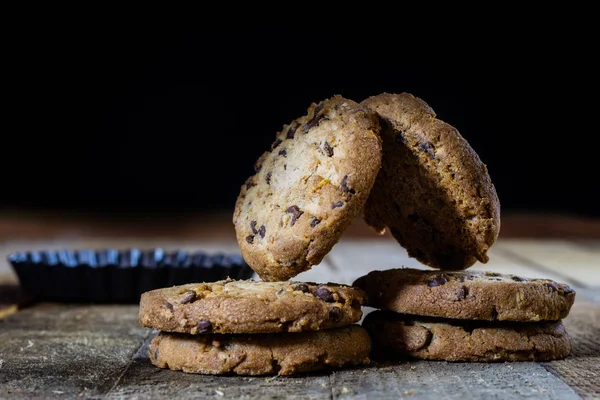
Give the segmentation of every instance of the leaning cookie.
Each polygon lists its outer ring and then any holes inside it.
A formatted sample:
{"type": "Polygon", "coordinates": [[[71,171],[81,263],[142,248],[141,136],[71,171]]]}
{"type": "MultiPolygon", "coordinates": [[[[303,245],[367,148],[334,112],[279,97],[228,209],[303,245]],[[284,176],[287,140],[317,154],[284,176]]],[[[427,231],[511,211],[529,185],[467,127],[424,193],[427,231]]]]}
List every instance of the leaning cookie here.
{"type": "Polygon", "coordinates": [[[366,302],[365,293],[360,289],[335,283],[322,284],[298,282],[264,282],[248,280],[244,281],[227,280],[208,283],[189,284],[150,291],[142,294],[140,301],[139,319],[141,326],[171,332],[195,334],[218,333],[262,333],[311,331],[345,326],[358,322],[362,316],[361,306],[366,302]]]}
{"type": "Polygon", "coordinates": [[[157,367],[183,371],[190,373],[213,374],[262,375],[272,374],[289,375],[321,370],[327,370],[356,365],[368,364],[371,347],[370,337],[364,328],[357,325],[346,327],[314,332],[267,334],[243,335],[201,335],[195,336],[160,333],[153,338],[149,350],[150,361],[157,367]]]}
{"type": "Polygon", "coordinates": [[[367,293],[368,299],[367,306],[407,314],[447,318],[483,320],[494,321],[527,321],[560,320],[568,315],[576,295],[575,291],[567,285],[546,279],[533,279],[489,272],[473,271],[460,271],[450,272],[412,269],[407,268],[373,271],[355,281],[353,285],[363,289],[367,293]]]}
{"type": "Polygon", "coordinates": [[[374,114],[365,107],[339,96],[311,105],[306,116],[297,119],[278,133],[270,151],[263,154],[255,165],[256,174],[250,177],[241,188],[236,204],[233,219],[237,238],[243,257],[264,281],[287,280],[321,262],[323,258],[338,241],[341,235],[363,208],[381,165],[381,140],[379,136],[379,123],[374,114]]]}
{"type": "Polygon", "coordinates": [[[562,359],[569,355],[572,349],[571,340],[561,322],[519,323],[499,323],[436,319],[424,317],[412,317],[391,312],[375,311],[365,317],[363,325],[369,332],[373,341],[373,358],[400,358],[405,357],[432,360],[483,362],[510,361],[536,361],[562,359]]]}
{"type": "Polygon", "coordinates": [[[365,99],[362,103],[378,114],[382,122],[381,134],[383,141],[382,167],[364,210],[363,216],[366,222],[382,234],[388,228],[395,239],[407,250],[409,255],[434,268],[453,270],[466,269],[478,260],[484,263],[488,261],[487,251],[497,238],[500,227],[500,203],[486,167],[469,144],[454,127],[436,118],[434,111],[422,100],[408,94],[384,94],[365,99]]]}

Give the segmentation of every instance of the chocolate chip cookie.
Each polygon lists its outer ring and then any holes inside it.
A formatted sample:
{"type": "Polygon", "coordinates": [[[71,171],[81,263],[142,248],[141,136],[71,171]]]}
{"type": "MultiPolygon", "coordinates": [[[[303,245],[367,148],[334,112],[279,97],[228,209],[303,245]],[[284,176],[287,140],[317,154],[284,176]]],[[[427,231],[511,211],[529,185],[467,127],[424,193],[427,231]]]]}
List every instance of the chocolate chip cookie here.
{"type": "Polygon", "coordinates": [[[141,326],[165,331],[194,334],[217,333],[262,333],[311,331],[345,326],[358,322],[362,317],[361,307],[366,301],[363,290],[344,285],[330,283],[324,284],[297,282],[264,282],[248,280],[244,281],[227,280],[218,282],[189,284],[167,288],[153,290],[142,294],[140,302],[139,318],[141,326]]]}
{"type": "Polygon", "coordinates": [[[289,375],[327,369],[334,369],[346,366],[368,364],[371,347],[370,337],[364,328],[357,325],[348,327],[312,332],[244,335],[189,335],[160,333],[153,338],[149,350],[150,361],[156,366],[191,373],[212,374],[263,375],[270,374],[289,375]]]}
{"type": "Polygon", "coordinates": [[[319,263],[337,242],[344,231],[364,206],[381,165],[381,139],[379,135],[379,124],[375,115],[365,107],[339,96],[309,106],[308,114],[287,125],[277,134],[270,151],[265,152],[255,164],[255,174],[248,179],[242,187],[237,200],[233,217],[237,238],[243,257],[264,281],[287,280],[319,263]]]}
{"type": "Polygon", "coordinates": [[[561,322],[519,323],[499,323],[436,319],[423,317],[411,317],[391,312],[375,311],[366,316],[363,325],[369,332],[373,341],[373,358],[407,357],[433,360],[485,362],[506,361],[534,361],[561,359],[569,355],[572,349],[571,340],[561,322]]]}
{"type": "Polygon", "coordinates": [[[367,306],[408,314],[459,319],[514,321],[529,321],[558,320],[567,316],[574,301],[576,293],[568,285],[545,279],[532,279],[511,275],[504,275],[490,272],[472,271],[459,271],[449,272],[411,269],[407,268],[373,271],[355,281],[353,285],[366,291],[368,298],[367,306]]]}
{"type": "Polygon", "coordinates": [[[361,103],[377,113],[381,118],[383,146],[382,167],[365,207],[363,215],[364,220],[381,234],[388,228],[393,236],[408,252],[410,256],[431,267],[450,270],[466,269],[478,260],[485,264],[488,260],[487,250],[496,241],[500,227],[500,203],[486,167],[469,144],[454,127],[436,118],[436,114],[424,101],[406,93],[398,94],[385,93],[366,99],[361,103]]]}

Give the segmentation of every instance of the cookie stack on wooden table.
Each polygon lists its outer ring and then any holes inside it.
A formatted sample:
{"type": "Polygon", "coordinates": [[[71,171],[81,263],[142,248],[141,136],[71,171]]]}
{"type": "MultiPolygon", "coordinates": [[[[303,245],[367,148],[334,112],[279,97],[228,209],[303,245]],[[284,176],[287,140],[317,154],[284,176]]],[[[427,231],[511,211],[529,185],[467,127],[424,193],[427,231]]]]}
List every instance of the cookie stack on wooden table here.
{"type": "Polygon", "coordinates": [[[433,110],[424,102],[410,95],[396,95],[382,94],[363,101],[382,119],[383,157],[382,168],[365,208],[364,217],[366,222],[380,232],[389,229],[394,238],[407,250],[409,254],[433,270],[399,269],[373,271],[353,283],[367,292],[369,306],[383,310],[370,313],[363,323],[373,339],[373,354],[382,357],[411,357],[425,359],[455,361],[510,361],[559,359],[571,352],[571,342],[560,320],[567,316],[575,298],[575,291],[566,285],[543,279],[533,279],[482,271],[465,271],[477,261],[485,264],[489,259],[487,252],[497,238],[500,227],[500,204],[486,167],[464,138],[450,125],[436,118],[433,110]]]}
{"type": "Polygon", "coordinates": [[[321,285],[298,282],[263,282],[226,280],[216,282],[184,285],[147,292],[142,295],[140,305],[140,321],[142,326],[162,330],[151,342],[149,354],[151,362],[159,367],[195,373],[253,375],[274,374],[285,375],[368,363],[371,346],[370,339],[364,328],[356,324],[362,317],[361,309],[365,299],[363,291],[348,286],[331,284],[321,285]]]}
{"type": "Polygon", "coordinates": [[[227,281],[198,283],[155,290],[142,294],[140,304],[140,324],[162,331],[152,339],[149,352],[150,362],[159,367],[198,373],[252,375],[274,374],[285,375],[368,363],[371,346],[369,334],[358,324],[366,298],[362,289],[334,283],[291,282],[290,278],[320,262],[363,207],[380,168],[381,146],[378,121],[370,111],[354,102],[338,97],[310,106],[308,114],[294,121],[280,132],[272,146],[256,163],[256,174],[248,179],[241,189],[234,215],[236,230],[243,257],[263,281],[227,281]]]}
{"type": "Polygon", "coordinates": [[[431,359],[485,361],[560,358],[569,353],[571,344],[559,320],[568,314],[576,293],[566,286],[546,280],[528,280],[514,276],[461,271],[478,262],[487,263],[487,251],[497,238],[500,227],[500,204],[485,165],[456,129],[437,118],[430,106],[410,94],[383,94],[358,103],[338,95],[310,106],[306,115],[283,127],[270,148],[255,163],[255,173],[242,186],[235,207],[233,221],[242,256],[263,281],[225,281],[191,284],[145,292],[140,299],[140,321],[143,326],[161,331],[150,344],[150,361],[158,367],[206,374],[283,375],[368,363],[372,345],[376,353],[392,349],[397,354],[431,359]],[[320,263],[358,214],[380,234],[388,229],[408,254],[433,269],[425,271],[403,269],[371,272],[350,285],[288,281],[292,278],[320,263]],[[372,312],[363,323],[369,331],[356,324],[362,317],[362,305],[388,310],[372,312]]]}
{"type": "Polygon", "coordinates": [[[373,352],[374,358],[410,358],[453,361],[475,361],[479,362],[504,361],[550,360],[565,358],[571,351],[571,341],[561,321],[569,312],[575,297],[575,292],[566,285],[543,279],[528,279],[512,275],[503,275],[489,272],[467,271],[444,272],[408,269],[373,271],[355,281],[354,285],[366,290],[369,300],[368,305],[381,310],[370,312],[362,323],[372,337],[374,345],[373,352]]]}

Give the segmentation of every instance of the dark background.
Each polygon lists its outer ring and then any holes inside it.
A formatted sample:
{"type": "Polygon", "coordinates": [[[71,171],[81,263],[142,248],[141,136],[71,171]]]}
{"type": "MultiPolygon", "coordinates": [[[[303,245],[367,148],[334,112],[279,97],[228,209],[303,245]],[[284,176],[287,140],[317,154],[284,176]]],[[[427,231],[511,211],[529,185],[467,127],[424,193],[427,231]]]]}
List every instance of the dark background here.
{"type": "Polygon", "coordinates": [[[592,145],[596,78],[591,36],[583,29],[551,24],[533,27],[521,20],[484,30],[486,23],[460,33],[445,28],[426,37],[427,30],[403,29],[402,25],[385,27],[375,24],[358,28],[281,26],[209,26],[187,31],[155,26],[95,24],[37,26],[25,31],[11,47],[5,62],[12,70],[4,79],[12,87],[7,93],[2,164],[5,181],[0,203],[4,208],[139,212],[174,212],[232,208],[241,184],[251,172],[254,161],[270,144],[282,125],[304,114],[310,103],[338,94],[358,101],[381,92],[410,92],[428,102],[441,119],[457,127],[486,164],[499,195],[503,212],[524,211],[569,213],[597,217],[597,156],[592,145]]]}

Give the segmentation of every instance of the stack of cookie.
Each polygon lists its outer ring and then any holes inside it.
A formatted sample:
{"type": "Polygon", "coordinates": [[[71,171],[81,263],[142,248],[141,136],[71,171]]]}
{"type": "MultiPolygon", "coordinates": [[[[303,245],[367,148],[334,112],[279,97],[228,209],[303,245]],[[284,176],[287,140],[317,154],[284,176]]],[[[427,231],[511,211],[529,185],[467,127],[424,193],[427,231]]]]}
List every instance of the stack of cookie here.
{"type": "Polygon", "coordinates": [[[324,285],[296,282],[267,282],[226,280],[211,283],[191,284],[149,291],[141,296],[139,317],[142,326],[162,331],[152,339],[149,351],[150,360],[155,366],[192,373],[253,375],[274,374],[285,375],[368,363],[371,346],[370,338],[365,329],[355,323],[361,319],[365,296],[362,290],[343,285],[329,284],[324,285]]]}
{"type": "Polygon", "coordinates": [[[547,360],[565,357],[571,350],[571,343],[560,320],[567,315],[574,301],[575,292],[566,285],[543,279],[528,279],[512,275],[503,275],[492,272],[464,271],[478,261],[485,264],[489,259],[487,251],[497,239],[500,227],[500,204],[486,167],[467,142],[454,127],[436,118],[434,111],[423,101],[408,94],[383,94],[366,99],[363,103],[379,117],[382,127],[383,152],[382,167],[364,210],[364,220],[380,233],[388,229],[394,238],[416,259],[434,270],[398,269],[372,272],[356,280],[353,285],[367,291],[369,306],[381,309],[369,314],[363,323],[372,336],[375,354],[453,361],[492,361],[547,360]]]}
{"type": "Polygon", "coordinates": [[[410,94],[381,94],[358,103],[338,95],[310,106],[307,114],[282,127],[268,151],[257,160],[254,173],[241,187],[232,220],[243,258],[262,280],[198,283],[150,291],[141,296],[140,317],[141,325],[162,331],[151,341],[150,359],[157,367],[209,374],[288,374],[367,363],[372,341],[364,328],[357,325],[367,296],[362,289],[345,285],[292,282],[288,280],[320,263],[359,213],[379,234],[388,230],[410,256],[439,271],[420,272],[395,271],[374,273],[355,283],[369,292],[369,304],[394,312],[448,318],[519,321],[523,324],[473,330],[450,320],[410,322],[399,314],[372,314],[367,322],[377,346],[399,335],[414,355],[429,354],[429,358],[486,360],[503,349],[502,359],[516,359],[555,353],[567,342],[560,323],[526,325],[524,321],[558,320],[567,313],[575,294],[566,287],[547,281],[529,281],[454,272],[440,270],[465,270],[477,261],[488,262],[487,250],[496,241],[500,227],[500,205],[485,165],[456,129],[439,119],[426,103],[410,94]],[[455,339],[461,329],[470,349],[478,347],[478,355],[470,358],[457,351],[449,355],[434,350],[455,339]],[[525,337],[535,350],[520,349],[525,337]]]}
{"type": "Polygon", "coordinates": [[[234,214],[235,229],[243,257],[263,281],[231,281],[191,284],[146,292],[140,297],[140,325],[162,331],[153,340],[150,347],[150,361],[158,367],[208,374],[232,373],[246,375],[278,374],[282,375],[368,363],[371,344],[367,330],[356,324],[362,317],[362,308],[366,298],[362,290],[345,285],[286,281],[321,261],[365,204],[380,168],[382,153],[378,119],[371,111],[353,101],[338,96],[311,106],[306,116],[298,118],[279,132],[270,150],[262,155],[255,165],[256,174],[249,178],[241,188],[234,214]]]}
{"type": "Polygon", "coordinates": [[[568,315],[576,294],[569,286],[544,279],[529,279],[513,275],[503,275],[489,272],[467,271],[446,272],[419,270],[406,268],[371,272],[355,281],[354,285],[364,289],[369,297],[368,305],[379,309],[368,314],[363,323],[373,339],[373,358],[408,357],[422,359],[456,361],[475,361],[480,362],[503,361],[550,360],[564,358],[571,352],[571,342],[560,320],[568,315]]]}

